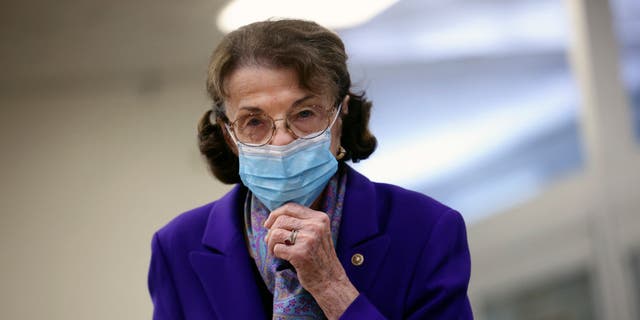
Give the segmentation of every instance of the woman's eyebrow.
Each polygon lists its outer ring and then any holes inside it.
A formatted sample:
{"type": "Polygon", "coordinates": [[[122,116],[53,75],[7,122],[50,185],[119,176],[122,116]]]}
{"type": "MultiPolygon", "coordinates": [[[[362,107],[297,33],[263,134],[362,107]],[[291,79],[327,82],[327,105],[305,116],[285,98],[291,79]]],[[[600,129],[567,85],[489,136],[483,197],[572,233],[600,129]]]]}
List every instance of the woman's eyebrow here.
{"type": "Polygon", "coordinates": [[[239,108],[239,112],[241,110],[246,110],[253,113],[261,112],[265,112],[260,108],[255,106],[244,106],[239,108]]]}
{"type": "MultiPolygon", "coordinates": [[[[316,97],[316,95],[310,94],[298,99],[291,104],[291,108],[292,107],[299,105],[308,100],[316,97]]],[[[265,112],[262,109],[256,106],[243,106],[238,109],[240,110],[245,110],[251,112],[265,112]]]]}
{"type": "Polygon", "coordinates": [[[312,98],[316,97],[315,95],[311,94],[309,94],[293,102],[291,106],[296,106],[312,98]]]}

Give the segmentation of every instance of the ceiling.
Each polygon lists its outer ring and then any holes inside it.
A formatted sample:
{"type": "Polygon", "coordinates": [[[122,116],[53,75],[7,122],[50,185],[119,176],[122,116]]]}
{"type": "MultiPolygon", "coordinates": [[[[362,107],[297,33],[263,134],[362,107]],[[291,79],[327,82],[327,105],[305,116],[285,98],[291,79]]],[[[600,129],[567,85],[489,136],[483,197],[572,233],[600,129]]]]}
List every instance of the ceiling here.
{"type": "MultiPolygon", "coordinates": [[[[141,0],[135,1],[62,0],[58,1],[30,0],[4,0],[0,12],[0,34],[2,38],[0,57],[3,72],[0,77],[3,93],[25,85],[32,86],[34,81],[80,81],[87,77],[99,78],[122,77],[153,72],[163,72],[188,74],[202,70],[213,47],[222,36],[215,26],[215,15],[227,1],[209,0],[194,0],[186,2],[141,0]]],[[[448,60],[508,52],[516,48],[521,52],[531,53],[537,50],[562,50],[565,42],[563,13],[556,1],[544,0],[488,0],[476,1],[454,0],[403,0],[365,25],[341,32],[347,43],[351,55],[361,63],[392,63],[418,61],[448,60]],[[537,22],[534,29],[530,25],[537,22]]],[[[614,0],[619,19],[625,22],[620,34],[637,44],[639,4],[632,0],[614,0]]]]}
{"type": "Polygon", "coordinates": [[[63,0],[59,1],[27,0],[3,1],[0,13],[0,34],[2,38],[0,56],[3,71],[0,75],[1,92],[7,94],[27,88],[40,87],[43,91],[48,86],[61,87],[60,82],[70,82],[69,87],[87,79],[106,82],[134,77],[142,77],[150,73],[190,74],[197,73],[200,79],[210,52],[221,36],[215,25],[215,13],[223,6],[224,1],[198,0],[179,2],[163,0],[109,1],[90,0],[86,1],[63,0]]]}

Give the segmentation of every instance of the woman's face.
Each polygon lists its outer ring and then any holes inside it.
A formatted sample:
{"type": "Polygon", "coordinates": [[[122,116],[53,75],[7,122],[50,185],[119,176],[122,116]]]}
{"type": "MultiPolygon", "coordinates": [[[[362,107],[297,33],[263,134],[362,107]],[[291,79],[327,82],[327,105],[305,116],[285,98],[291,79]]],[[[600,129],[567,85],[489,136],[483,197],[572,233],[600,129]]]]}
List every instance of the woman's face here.
{"type": "MultiPolygon", "coordinates": [[[[231,73],[226,82],[228,97],[225,104],[227,117],[232,122],[242,115],[251,112],[262,112],[274,119],[284,119],[292,108],[302,105],[318,105],[330,108],[334,106],[328,90],[326,95],[318,96],[300,87],[297,75],[292,69],[279,69],[257,66],[247,66],[238,69],[231,73]]],[[[269,144],[276,145],[285,145],[297,139],[285,127],[284,121],[276,121],[276,130],[269,144]]],[[[331,152],[335,155],[340,145],[340,137],[342,121],[339,116],[331,130],[332,139],[331,144],[331,152]]],[[[344,100],[342,110],[343,115],[347,113],[346,107],[348,100],[344,100]]],[[[237,153],[236,146],[230,143],[232,150],[237,153]]]]}

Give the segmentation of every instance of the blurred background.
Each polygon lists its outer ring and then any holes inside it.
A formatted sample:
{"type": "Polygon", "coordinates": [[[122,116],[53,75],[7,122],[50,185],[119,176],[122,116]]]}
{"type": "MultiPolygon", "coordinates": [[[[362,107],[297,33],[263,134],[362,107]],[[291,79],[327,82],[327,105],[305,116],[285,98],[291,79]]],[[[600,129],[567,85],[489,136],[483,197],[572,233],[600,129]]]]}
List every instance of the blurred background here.
{"type": "Polygon", "coordinates": [[[266,16],[291,16],[312,18],[336,30],[346,43],[353,82],[375,102],[371,126],[380,146],[371,158],[354,166],[373,180],[398,184],[427,194],[462,212],[467,223],[473,267],[469,292],[477,319],[639,319],[640,291],[640,2],[633,0],[437,0],[284,2],[216,1],[71,1],[11,0],[0,4],[0,317],[4,319],[139,319],[152,317],[146,282],[152,233],[181,212],[216,199],[231,188],[213,179],[196,149],[196,121],[210,106],[204,87],[208,57],[226,29],[266,16]]]}

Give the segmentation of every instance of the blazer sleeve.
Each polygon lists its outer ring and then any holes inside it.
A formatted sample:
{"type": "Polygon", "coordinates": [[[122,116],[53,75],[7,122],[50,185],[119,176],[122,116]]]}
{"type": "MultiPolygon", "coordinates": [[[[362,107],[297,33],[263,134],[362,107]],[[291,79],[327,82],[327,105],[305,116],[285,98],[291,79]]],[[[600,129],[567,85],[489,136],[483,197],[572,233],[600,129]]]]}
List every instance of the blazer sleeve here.
{"type": "Polygon", "coordinates": [[[182,308],[176,292],[174,281],[172,274],[166,259],[157,232],[152,239],[152,252],[148,280],[148,287],[154,308],[153,315],[153,320],[176,319],[184,319],[182,308]]]}
{"type": "Polygon", "coordinates": [[[341,316],[340,319],[344,320],[353,319],[383,320],[388,319],[383,315],[379,311],[367,298],[364,294],[360,293],[356,298],[349,306],[341,316]]]}
{"type": "MultiPolygon", "coordinates": [[[[453,319],[462,320],[473,319],[471,308],[467,295],[468,284],[470,277],[470,258],[464,221],[462,217],[458,212],[452,210],[442,214],[434,226],[431,233],[420,254],[409,290],[404,319],[453,319]]],[[[386,319],[362,292],[347,309],[340,319],[372,319],[379,320],[386,319]]]]}

